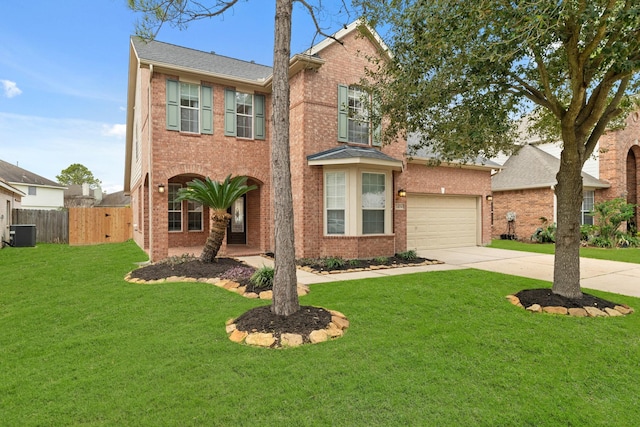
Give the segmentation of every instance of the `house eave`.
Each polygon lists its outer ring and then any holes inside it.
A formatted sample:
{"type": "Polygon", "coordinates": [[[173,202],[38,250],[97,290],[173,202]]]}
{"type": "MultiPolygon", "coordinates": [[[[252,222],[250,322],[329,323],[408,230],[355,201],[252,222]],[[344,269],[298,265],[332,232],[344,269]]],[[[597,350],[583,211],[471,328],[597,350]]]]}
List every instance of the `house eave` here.
{"type": "Polygon", "coordinates": [[[351,157],[353,158],[330,159],[318,159],[308,160],[308,166],[338,166],[361,165],[378,167],[398,171],[402,171],[402,162],[368,158],[366,157],[351,157]]]}

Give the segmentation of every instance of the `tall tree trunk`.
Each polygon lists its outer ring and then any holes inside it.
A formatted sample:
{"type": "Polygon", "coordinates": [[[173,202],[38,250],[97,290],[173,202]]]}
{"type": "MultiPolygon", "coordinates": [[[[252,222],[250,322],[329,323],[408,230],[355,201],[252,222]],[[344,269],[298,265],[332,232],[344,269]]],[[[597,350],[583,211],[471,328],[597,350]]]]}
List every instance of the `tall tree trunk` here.
{"type": "Polygon", "coordinates": [[[554,266],[554,278],[552,292],[570,298],[579,298],[583,296],[580,284],[580,220],[581,206],[583,199],[583,186],[581,174],[583,162],[575,143],[565,141],[565,145],[561,155],[561,164],[557,176],[557,184],[555,190],[557,198],[557,223],[554,266]]]}
{"type": "Polygon", "coordinates": [[[272,312],[278,315],[285,316],[291,315],[300,309],[297,291],[297,279],[296,275],[292,192],[291,183],[289,138],[289,71],[292,7],[293,0],[276,0],[273,80],[272,103],[273,112],[272,119],[274,136],[272,146],[272,184],[274,195],[275,267],[273,289],[272,312]]]}
{"type": "Polygon", "coordinates": [[[215,261],[215,258],[219,251],[226,233],[230,218],[230,215],[225,211],[212,211],[211,229],[200,257],[201,261],[210,263],[215,261]]]}

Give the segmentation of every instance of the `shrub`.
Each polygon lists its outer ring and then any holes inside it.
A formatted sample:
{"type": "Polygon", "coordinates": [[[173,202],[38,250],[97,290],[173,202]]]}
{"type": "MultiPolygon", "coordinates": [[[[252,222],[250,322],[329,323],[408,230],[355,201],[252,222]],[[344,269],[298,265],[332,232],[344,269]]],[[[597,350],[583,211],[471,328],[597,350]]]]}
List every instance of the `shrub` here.
{"type": "Polygon", "coordinates": [[[407,250],[407,251],[396,254],[397,257],[406,261],[411,261],[417,259],[417,254],[415,250],[407,250]]]}
{"type": "Polygon", "coordinates": [[[555,243],[556,224],[555,223],[545,227],[547,220],[543,217],[539,219],[542,221],[542,226],[537,229],[531,237],[532,241],[540,243],[555,243]]]}
{"type": "Polygon", "coordinates": [[[250,278],[251,283],[252,283],[258,288],[272,288],[273,284],[274,272],[274,268],[267,266],[263,266],[256,270],[250,278]]]}
{"type": "Polygon", "coordinates": [[[611,242],[616,241],[616,235],[620,226],[623,222],[628,221],[633,218],[635,205],[627,203],[623,198],[616,198],[595,204],[591,215],[595,217],[598,229],[599,236],[607,238],[611,242]]]}
{"type": "Polygon", "coordinates": [[[358,266],[360,263],[361,262],[357,259],[350,259],[348,262],[349,266],[354,267],[358,266]]]}
{"type": "Polygon", "coordinates": [[[383,256],[378,257],[374,258],[374,261],[380,264],[386,264],[388,262],[388,258],[383,256]]]}
{"type": "Polygon", "coordinates": [[[346,262],[343,258],[339,257],[329,257],[324,259],[324,263],[323,261],[325,267],[330,270],[334,269],[338,269],[344,266],[346,262]]]}

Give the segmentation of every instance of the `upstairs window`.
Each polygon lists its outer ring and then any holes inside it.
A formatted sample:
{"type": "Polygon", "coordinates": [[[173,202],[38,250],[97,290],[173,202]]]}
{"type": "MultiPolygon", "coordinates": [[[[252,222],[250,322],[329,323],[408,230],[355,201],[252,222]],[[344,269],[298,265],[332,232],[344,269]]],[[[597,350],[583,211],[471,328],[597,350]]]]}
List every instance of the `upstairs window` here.
{"type": "Polygon", "coordinates": [[[225,136],[234,136],[238,138],[265,140],[265,96],[263,95],[238,92],[232,89],[225,89],[225,136]]]}
{"type": "Polygon", "coordinates": [[[180,83],[180,115],[181,119],[180,124],[181,131],[185,132],[198,133],[199,131],[199,86],[187,83],[180,83]]]}
{"type": "Polygon", "coordinates": [[[181,82],[174,80],[166,80],[166,128],[169,130],[192,133],[213,134],[213,116],[212,112],[213,98],[213,91],[211,87],[207,86],[181,82]]]}
{"type": "Polygon", "coordinates": [[[338,85],[338,141],[343,142],[376,146],[381,146],[379,135],[379,126],[374,126],[370,116],[368,107],[372,101],[371,96],[357,86],[338,85]]]}
{"type": "Polygon", "coordinates": [[[36,196],[37,194],[37,187],[33,186],[28,186],[28,195],[31,196],[36,196]]]}

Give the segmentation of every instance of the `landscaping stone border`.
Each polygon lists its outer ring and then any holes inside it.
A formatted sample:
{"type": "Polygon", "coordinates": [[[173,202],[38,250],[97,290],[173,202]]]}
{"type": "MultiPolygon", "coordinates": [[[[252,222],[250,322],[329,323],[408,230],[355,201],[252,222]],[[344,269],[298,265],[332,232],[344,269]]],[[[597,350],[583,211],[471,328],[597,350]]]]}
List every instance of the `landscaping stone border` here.
{"type": "Polygon", "coordinates": [[[590,306],[586,306],[582,308],[568,308],[560,306],[547,306],[543,307],[538,304],[534,304],[528,307],[524,307],[517,296],[513,295],[507,295],[506,299],[513,304],[526,310],[535,313],[546,313],[563,315],[567,315],[575,317],[617,317],[632,314],[635,310],[625,304],[621,305],[617,305],[613,308],[607,307],[603,310],[590,306]]]}
{"type": "Polygon", "coordinates": [[[285,333],[281,334],[277,333],[268,333],[255,331],[251,332],[238,330],[236,326],[236,318],[229,319],[226,323],[226,331],[230,340],[236,343],[243,343],[248,345],[269,348],[277,348],[296,347],[305,344],[314,344],[336,339],[342,337],[348,328],[350,323],[344,314],[334,310],[326,309],[332,316],[331,321],[326,329],[315,330],[304,336],[300,334],[285,333]]]}
{"type": "Polygon", "coordinates": [[[309,266],[302,266],[298,265],[297,268],[304,271],[320,275],[325,275],[347,273],[357,272],[378,270],[420,266],[429,265],[444,264],[444,261],[434,260],[426,260],[419,263],[409,263],[386,265],[372,265],[368,267],[354,268],[349,269],[327,270],[321,270],[315,269],[309,266]]]}
{"type": "MultiPolygon", "coordinates": [[[[136,278],[131,278],[131,272],[125,278],[125,280],[131,283],[142,284],[150,284],[171,283],[180,282],[207,283],[217,286],[251,299],[255,299],[272,300],[272,291],[264,291],[259,293],[247,292],[245,287],[234,281],[216,278],[199,278],[199,279],[182,276],[173,276],[161,279],[148,281],[136,278]]],[[[306,296],[309,292],[309,288],[307,285],[297,284],[297,290],[298,296],[306,296]]]]}

